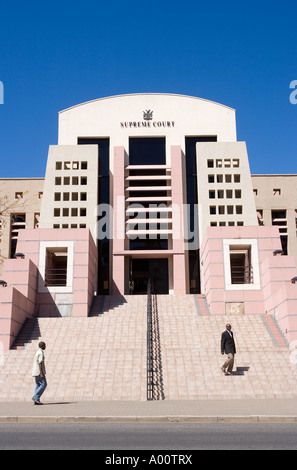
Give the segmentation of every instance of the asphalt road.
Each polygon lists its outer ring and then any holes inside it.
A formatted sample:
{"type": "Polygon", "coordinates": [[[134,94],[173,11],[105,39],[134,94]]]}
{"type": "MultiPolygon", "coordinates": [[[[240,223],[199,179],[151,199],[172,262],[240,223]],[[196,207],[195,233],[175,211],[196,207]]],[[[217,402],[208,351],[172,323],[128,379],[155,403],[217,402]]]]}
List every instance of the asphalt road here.
{"type": "Polygon", "coordinates": [[[0,450],[120,450],[131,451],[131,455],[138,450],[168,450],[181,452],[187,450],[297,450],[297,424],[263,424],[259,423],[241,424],[222,423],[198,424],[167,423],[163,424],[125,424],[121,423],[69,424],[58,423],[54,424],[17,424],[8,423],[0,425],[0,450]]]}

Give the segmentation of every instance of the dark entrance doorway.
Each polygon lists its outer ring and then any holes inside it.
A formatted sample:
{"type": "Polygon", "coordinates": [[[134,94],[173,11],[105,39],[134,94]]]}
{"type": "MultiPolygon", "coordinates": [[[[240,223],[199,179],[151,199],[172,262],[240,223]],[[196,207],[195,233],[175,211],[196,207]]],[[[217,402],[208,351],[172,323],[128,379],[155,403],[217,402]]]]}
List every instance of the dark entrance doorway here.
{"type": "Polygon", "coordinates": [[[151,280],[152,293],[159,294],[168,294],[169,289],[168,282],[168,259],[163,258],[159,259],[141,259],[135,258],[130,260],[129,294],[134,294],[138,295],[147,293],[147,288],[148,280],[151,280]]]}

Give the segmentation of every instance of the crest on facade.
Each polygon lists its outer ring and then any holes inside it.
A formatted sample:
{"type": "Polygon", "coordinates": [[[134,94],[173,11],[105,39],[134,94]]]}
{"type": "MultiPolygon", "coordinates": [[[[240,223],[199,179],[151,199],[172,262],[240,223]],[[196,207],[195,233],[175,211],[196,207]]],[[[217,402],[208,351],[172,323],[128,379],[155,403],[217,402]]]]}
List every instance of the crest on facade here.
{"type": "Polygon", "coordinates": [[[153,111],[149,110],[147,110],[143,112],[143,119],[147,121],[152,120],[153,118],[153,111]]]}

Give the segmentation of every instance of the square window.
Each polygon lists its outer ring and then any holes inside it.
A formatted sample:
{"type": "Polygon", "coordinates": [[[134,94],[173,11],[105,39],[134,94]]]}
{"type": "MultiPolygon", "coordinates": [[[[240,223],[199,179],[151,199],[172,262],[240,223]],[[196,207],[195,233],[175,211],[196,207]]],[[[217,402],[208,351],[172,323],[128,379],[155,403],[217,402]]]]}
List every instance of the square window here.
{"type": "Polygon", "coordinates": [[[65,216],[69,216],[69,208],[63,208],[63,214],[64,218],[65,216]]]}
{"type": "Polygon", "coordinates": [[[236,214],[242,214],[242,206],[236,206],[236,214]]]}
{"type": "Polygon", "coordinates": [[[211,215],[215,215],[216,213],[216,206],[210,206],[209,210],[210,208],[210,213],[211,215]]]}
{"type": "Polygon", "coordinates": [[[215,191],[211,190],[210,192],[209,190],[209,198],[211,199],[215,198],[215,191]]]}
{"type": "Polygon", "coordinates": [[[216,167],[218,168],[222,168],[222,160],[221,159],[217,159],[216,162],[216,167]]]}
{"type": "Polygon", "coordinates": [[[234,174],[234,182],[236,183],[240,183],[241,177],[240,179],[240,174],[234,174]]]}
{"type": "Polygon", "coordinates": [[[235,198],[241,198],[241,190],[235,190],[235,198]]]}
{"type": "Polygon", "coordinates": [[[62,177],[55,177],[55,185],[61,185],[61,180],[62,182],[61,178],[62,177]]]}
{"type": "Polygon", "coordinates": [[[81,185],[87,185],[87,177],[81,177],[81,185]]]}
{"type": "Polygon", "coordinates": [[[232,175],[228,174],[226,174],[225,177],[225,182],[227,183],[231,183],[232,179],[232,175]]]}
{"type": "Polygon", "coordinates": [[[231,166],[231,160],[229,159],[225,159],[224,162],[224,167],[226,168],[230,168],[231,166]]]}
{"type": "Polygon", "coordinates": [[[279,188],[275,189],[273,189],[273,195],[280,196],[281,194],[281,189],[279,188]]]}
{"type": "Polygon", "coordinates": [[[56,201],[60,201],[61,199],[61,193],[54,193],[54,200],[56,201]]]}
{"type": "Polygon", "coordinates": [[[16,192],[15,195],[15,199],[22,199],[23,197],[23,192],[16,192]]]}
{"type": "Polygon", "coordinates": [[[72,169],[74,170],[78,170],[79,168],[79,162],[77,161],[73,162],[72,163],[72,169]]]}
{"type": "Polygon", "coordinates": [[[232,199],[232,190],[226,190],[226,197],[230,199],[231,197],[232,199]]]}
{"type": "Polygon", "coordinates": [[[225,206],[219,206],[219,213],[220,215],[225,214],[225,206]]]}
{"type": "Polygon", "coordinates": [[[78,193],[74,192],[72,194],[72,201],[78,201],[78,193]]]}
{"type": "Polygon", "coordinates": [[[87,199],[87,193],[80,193],[80,200],[82,201],[86,201],[87,199]]]}
{"type": "Polygon", "coordinates": [[[62,168],[62,162],[61,161],[57,161],[56,164],[56,170],[61,170],[62,168]]]}
{"type": "Polygon", "coordinates": [[[71,216],[76,217],[78,214],[78,209],[76,208],[71,208],[71,216]]]}
{"type": "Polygon", "coordinates": [[[213,168],[214,166],[214,160],[208,160],[207,163],[208,168],[213,168]]]}
{"type": "Polygon", "coordinates": [[[233,206],[227,206],[227,214],[233,214],[233,206]]]}
{"type": "Polygon", "coordinates": [[[81,162],[81,168],[82,170],[86,170],[88,167],[88,162],[84,161],[86,162],[81,162]]]}
{"type": "Polygon", "coordinates": [[[70,177],[64,177],[64,185],[70,185],[70,177]]]}
{"type": "Polygon", "coordinates": [[[69,201],[69,199],[70,193],[66,192],[68,193],[63,193],[63,201],[69,201]]]}
{"type": "Polygon", "coordinates": [[[54,217],[59,217],[60,215],[60,208],[55,208],[54,211],[54,217]]]}
{"type": "Polygon", "coordinates": [[[236,168],[240,167],[239,166],[239,159],[233,159],[232,164],[233,162],[233,167],[236,168]]]}
{"type": "Polygon", "coordinates": [[[80,208],[80,216],[85,217],[87,214],[87,209],[85,208],[80,208]]]}
{"type": "Polygon", "coordinates": [[[67,161],[69,162],[64,162],[64,170],[70,170],[71,168],[71,162],[67,161]]]}
{"type": "Polygon", "coordinates": [[[218,198],[223,199],[224,197],[224,191],[222,190],[218,190],[218,198]]]}
{"type": "Polygon", "coordinates": [[[214,183],[215,182],[215,178],[214,175],[208,175],[208,183],[214,183]]]}
{"type": "Polygon", "coordinates": [[[72,177],[72,185],[78,185],[79,181],[78,177],[72,177]]]}
{"type": "Polygon", "coordinates": [[[217,175],[217,183],[223,183],[223,175],[217,175]]]}

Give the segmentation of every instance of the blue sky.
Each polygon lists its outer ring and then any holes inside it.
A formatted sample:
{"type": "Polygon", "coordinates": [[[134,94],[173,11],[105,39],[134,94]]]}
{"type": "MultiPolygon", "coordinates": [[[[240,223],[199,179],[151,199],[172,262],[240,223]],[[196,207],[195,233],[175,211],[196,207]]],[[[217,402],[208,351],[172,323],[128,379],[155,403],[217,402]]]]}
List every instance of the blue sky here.
{"type": "Polygon", "coordinates": [[[290,83],[297,78],[297,1],[270,2],[261,0],[213,2],[190,1],[176,2],[159,0],[139,1],[57,1],[45,2],[29,1],[0,1],[0,79],[4,86],[4,104],[0,104],[0,154],[1,162],[0,177],[44,177],[49,145],[57,144],[58,112],[73,105],[94,99],[118,94],[148,92],[185,94],[215,101],[237,109],[238,140],[246,141],[252,173],[297,173],[297,106],[290,103],[290,83]]]}

